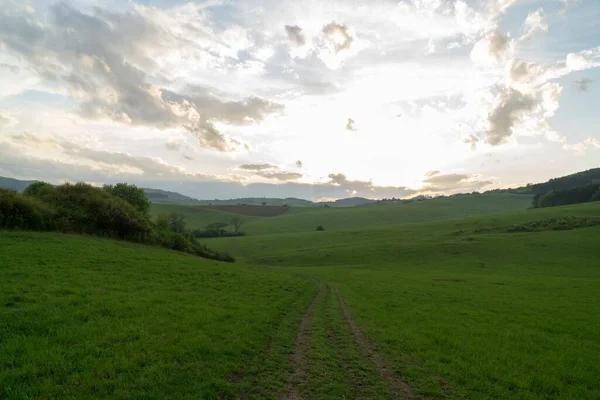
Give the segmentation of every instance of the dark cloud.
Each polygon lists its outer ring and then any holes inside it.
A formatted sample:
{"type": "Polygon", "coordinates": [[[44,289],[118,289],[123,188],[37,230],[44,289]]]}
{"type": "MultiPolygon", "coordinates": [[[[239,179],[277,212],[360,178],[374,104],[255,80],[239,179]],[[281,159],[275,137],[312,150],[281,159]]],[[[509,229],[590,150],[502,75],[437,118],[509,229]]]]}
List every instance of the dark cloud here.
{"type": "Polygon", "coordinates": [[[296,161],[295,165],[297,166],[295,167],[302,168],[303,168],[303,162],[301,160],[297,160],[299,161],[296,161]]]}
{"type": "Polygon", "coordinates": [[[299,47],[304,45],[306,43],[306,39],[303,33],[303,30],[297,25],[285,25],[285,30],[287,34],[289,40],[299,47]]]}
{"type": "Polygon", "coordinates": [[[437,174],[433,176],[429,176],[422,182],[427,185],[420,191],[426,193],[438,193],[445,192],[449,193],[463,191],[477,191],[484,187],[493,183],[488,180],[481,180],[478,175],[458,174],[437,174]]]}
{"type": "Polygon", "coordinates": [[[272,169],[278,169],[278,167],[274,165],[267,163],[262,163],[260,164],[244,164],[239,166],[240,169],[251,171],[260,171],[272,169]]]}
{"type": "Polygon", "coordinates": [[[332,22],[323,27],[323,32],[325,36],[330,43],[333,47],[336,53],[350,48],[352,44],[354,39],[349,29],[346,25],[332,22]]]}
{"type": "Polygon", "coordinates": [[[50,8],[50,23],[42,24],[26,15],[17,15],[5,10],[0,10],[0,40],[13,52],[28,60],[32,69],[43,79],[68,83],[74,93],[80,93],[80,114],[88,118],[108,118],[123,123],[152,126],[160,129],[178,127],[183,127],[197,137],[199,145],[221,151],[231,150],[237,143],[216,128],[215,122],[236,125],[249,125],[261,121],[268,115],[282,110],[283,106],[255,96],[238,99],[223,100],[215,95],[215,90],[208,87],[192,87],[185,93],[177,93],[160,86],[160,79],[151,72],[159,68],[151,54],[165,52],[182,44],[182,38],[175,36],[157,23],[136,11],[114,12],[97,7],[89,14],[80,11],[68,3],[58,3],[50,8]]]}
{"type": "Polygon", "coordinates": [[[256,174],[260,176],[269,179],[273,179],[281,181],[293,181],[302,178],[303,176],[302,174],[298,173],[282,171],[276,170],[278,171],[261,171],[256,174]]]}
{"type": "Polygon", "coordinates": [[[535,99],[533,96],[524,94],[513,88],[507,88],[502,90],[498,97],[493,109],[488,115],[488,120],[489,126],[486,135],[486,139],[487,143],[493,146],[504,144],[512,134],[514,125],[521,114],[532,110],[535,104],[535,99]]]}
{"type": "Polygon", "coordinates": [[[587,78],[584,78],[580,80],[577,80],[574,82],[577,89],[582,92],[587,92],[589,88],[589,85],[593,82],[591,79],[587,78]]]}
{"type": "Polygon", "coordinates": [[[346,126],[346,130],[353,131],[353,132],[357,130],[355,126],[355,121],[353,119],[349,118],[348,118],[346,126]]]}
{"type": "Polygon", "coordinates": [[[380,186],[376,186],[370,181],[350,180],[342,173],[328,174],[329,181],[326,185],[332,185],[347,193],[345,197],[356,196],[371,198],[404,197],[415,193],[417,192],[406,187],[380,186]]]}

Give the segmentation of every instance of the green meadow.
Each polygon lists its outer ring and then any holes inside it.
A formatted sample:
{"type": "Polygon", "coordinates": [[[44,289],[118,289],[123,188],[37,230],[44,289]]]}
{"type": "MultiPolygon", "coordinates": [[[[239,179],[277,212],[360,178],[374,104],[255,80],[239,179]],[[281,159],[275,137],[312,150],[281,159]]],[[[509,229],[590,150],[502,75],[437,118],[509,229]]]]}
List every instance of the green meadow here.
{"type": "MultiPolygon", "coordinates": [[[[600,203],[528,210],[531,196],[490,194],[390,205],[373,205],[343,209],[294,207],[277,217],[246,217],[242,229],[248,236],[203,240],[211,248],[230,252],[239,262],[226,264],[164,250],[97,238],[47,233],[0,232],[0,398],[99,398],[314,399],[395,399],[418,398],[486,399],[597,399],[600,392],[600,317],[600,203]]],[[[197,206],[153,206],[153,213],[177,212],[185,215],[190,227],[199,229],[211,223],[227,221],[231,214],[197,206]]]]}

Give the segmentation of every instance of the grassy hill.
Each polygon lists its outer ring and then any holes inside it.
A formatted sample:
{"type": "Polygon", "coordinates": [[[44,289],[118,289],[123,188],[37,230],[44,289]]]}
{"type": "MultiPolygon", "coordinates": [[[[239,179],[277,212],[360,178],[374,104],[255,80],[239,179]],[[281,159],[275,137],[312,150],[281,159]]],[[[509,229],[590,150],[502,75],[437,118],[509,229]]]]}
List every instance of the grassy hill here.
{"type": "MultiPolygon", "coordinates": [[[[211,240],[211,246],[226,249],[248,262],[263,265],[272,265],[314,276],[339,288],[358,323],[405,379],[423,395],[458,398],[499,399],[595,398],[599,389],[597,379],[600,369],[594,355],[600,353],[600,343],[595,339],[600,323],[596,316],[600,309],[600,266],[597,261],[597,244],[600,239],[600,202],[580,205],[464,219],[322,232],[300,232],[276,235],[263,235],[211,240]],[[591,226],[562,231],[561,221],[592,221],[591,226]],[[542,231],[519,233],[517,228],[532,226],[542,231]]],[[[317,320],[315,329],[327,320],[317,320]]]]}
{"type": "Polygon", "coordinates": [[[0,399],[39,398],[238,398],[242,395],[262,390],[275,392],[282,386],[285,362],[295,334],[296,324],[315,289],[314,281],[293,274],[288,271],[223,264],[169,251],[89,237],[42,233],[0,232],[0,325],[0,399]]]}
{"type": "MultiPolygon", "coordinates": [[[[350,398],[383,399],[449,398],[481,399],[594,399],[598,397],[600,309],[600,270],[598,246],[600,239],[600,202],[529,210],[532,196],[497,192],[412,202],[343,208],[293,207],[278,217],[244,216],[246,237],[207,239],[209,247],[230,252],[242,263],[225,264],[159,249],[96,238],[58,234],[0,231],[0,383],[0,398],[86,398],[329,399],[350,398]],[[326,227],[324,232],[316,232],[317,224],[326,227]]],[[[202,228],[210,223],[229,221],[236,214],[209,207],[153,204],[152,214],[178,212],[186,215],[188,226],[202,228]]]]}
{"type": "MultiPolygon", "coordinates": [[[[318,225],[324,226],[326,230],[352,229],[417,222],[473,216],[521,210],[528,208],[531,203],[531,196],[502,193],[468,195],[400,204],[369,205],[362,207],[338,208],[318,208],[292,207],[285,214],[267,218],[245,216],[246,223],[241,229],[249,235],[286,233],[293,232],[314,231],[318,225]]],[[[176,212],[184,215],[191,228],[202,228],[211,223],[229,221],[234,214],[201,207],[152,205],[152,213],[176,212]]]]}

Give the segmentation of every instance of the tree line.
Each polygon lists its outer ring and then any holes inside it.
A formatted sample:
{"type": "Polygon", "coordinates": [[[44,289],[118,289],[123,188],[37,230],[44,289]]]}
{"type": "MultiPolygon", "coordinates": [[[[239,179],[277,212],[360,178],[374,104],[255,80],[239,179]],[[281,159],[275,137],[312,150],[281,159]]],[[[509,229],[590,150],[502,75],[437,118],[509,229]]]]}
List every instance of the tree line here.
{"type": "Polygon", "coordinates": [[[230,262],[235,262],[234,258],[227,253],[215,251],[198,242],[192,231],[186,229],[184,216],[176,214],[161,215],[153,222],[150,216],[150,202],[143,190],[133,185],[122,183],[97,187],[85,183],[67,184],[56,186],[43,182],[37,182],[28,186],[21,194],[11,190],[0,189],[0,228],[8,229],[63,232],[95,235],[152,245],[156,245],[206,258],[230,262]]]}
{"type": "Polygon", "coordinates": [[[600,183],[593,183],[573,188],[553,190],[543,193],[539,193],[534,196],[532,203],[532,208],[539,208],[573,204],[600,201],[600,183]]]}

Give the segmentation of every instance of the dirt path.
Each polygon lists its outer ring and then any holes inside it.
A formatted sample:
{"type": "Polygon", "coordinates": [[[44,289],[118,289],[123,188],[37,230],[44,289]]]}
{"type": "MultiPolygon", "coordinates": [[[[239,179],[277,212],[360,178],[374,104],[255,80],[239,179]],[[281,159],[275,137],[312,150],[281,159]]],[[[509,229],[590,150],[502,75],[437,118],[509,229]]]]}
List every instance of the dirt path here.
{"type": "Polygon", "coordinates": [[[323,294],[323,285],[319,283],[318,291],[310,305],[299,326],[295,342],[295,348],[293,353],[289,359],[289,363],[293,368],[293,372],[288,376],[284,390],[278,398],[281,400],[299,400],[303,399],[299,391],[299,386],[306,381],[307,375],[307,363],[306,356],[309,336],[308,331],[309,325],[313,314],[323,294]]]}
{"type": "Polygon", "coordinates": [[[361,330],[355,322],[351,315],[349,310],[339,292],[338,288],[335,288],[339,303],[352,335],[356,343],[360,348],[362,353],[371,361],[378,371],[381,378],[389,388],[390,394],[390,399],[398,400],[419,399],[410,386],[394,373],[393,369],[389,366],[385,360],[376,350],[375,346],[361,330]]]}

